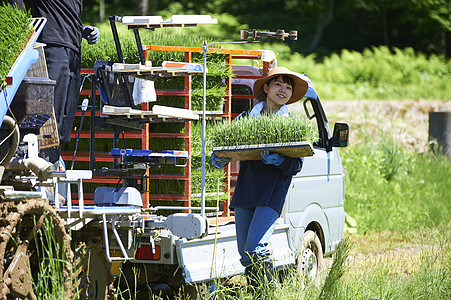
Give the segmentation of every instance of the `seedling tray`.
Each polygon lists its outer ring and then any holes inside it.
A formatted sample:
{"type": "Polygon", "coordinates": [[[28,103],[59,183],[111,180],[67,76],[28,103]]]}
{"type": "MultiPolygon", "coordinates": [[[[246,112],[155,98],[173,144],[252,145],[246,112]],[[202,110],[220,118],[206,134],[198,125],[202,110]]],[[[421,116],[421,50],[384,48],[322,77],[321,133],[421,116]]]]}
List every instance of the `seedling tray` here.
{"type": "Polygon", "coordinates": [[[306,157],[314,155],[313,146],[308,142],[291,142],[289,143],[277,143],[269,144],[247,145],[217,147],[214,147],[212,150],[217,157],[224,158],[229,158],[233,161],[256,160],[261,160],[260,152],[264,150],[268,150],[269,152],[281,154],[285,156],[294,158],[297,157],[306,157]]]}

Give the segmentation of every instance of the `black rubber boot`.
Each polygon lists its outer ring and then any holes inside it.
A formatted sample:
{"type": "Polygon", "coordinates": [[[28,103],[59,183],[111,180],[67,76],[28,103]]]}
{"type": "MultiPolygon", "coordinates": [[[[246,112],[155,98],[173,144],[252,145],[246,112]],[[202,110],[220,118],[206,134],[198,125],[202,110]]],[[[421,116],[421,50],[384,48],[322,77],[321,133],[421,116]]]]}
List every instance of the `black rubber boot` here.
{"type": "Polygon", "coordinates": [[[261,270],[262,274],[266,280],[266,283],[273,287],[274,283],[274,270],[273,263],[270,259],[266,259],[261,262],[261,270]]]}
{"type": "Polygon", "coordinates": [[[257,288],[260,286],[258,278],[259,278],[257,270],[255,264],[252,265],[245,268],[245,275],[247,282],[247,284],[253,287],[253,288],[257,288]]]}
{"type": "Polygon", "coordinates": [[[274,281],[274,273],[273,262],[269,259],[263,259],[245,268],[245,274],[247,281],[248,285],[252,287],[254,299],[257,300],[261,299],[262,294],[274,290],[275,286],[274,281]]]}
{"type": "Polygon", "coordinates": [[[261,290],[259,271],[258,265],[254,263],[254,264],[245,268],[245,274],[248,286],[252,287],[251,288],[251,292],[253,296],[253,299],[258,300],[260,300],[261,290]]]}

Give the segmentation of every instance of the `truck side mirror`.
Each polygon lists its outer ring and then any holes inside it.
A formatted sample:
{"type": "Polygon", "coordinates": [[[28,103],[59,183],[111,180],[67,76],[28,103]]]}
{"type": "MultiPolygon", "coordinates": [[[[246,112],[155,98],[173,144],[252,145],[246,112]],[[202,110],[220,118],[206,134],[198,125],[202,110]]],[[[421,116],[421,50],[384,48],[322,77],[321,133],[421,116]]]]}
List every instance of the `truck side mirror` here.
{"type": "Polygon", "coordinates": [[[330,138],[330,143],[331,147],[346,147],[348,144],[349,132],[349,128],[348,124],[344,123],[335,123],[334,128],[333,135],[331,139],[330,138]]]}

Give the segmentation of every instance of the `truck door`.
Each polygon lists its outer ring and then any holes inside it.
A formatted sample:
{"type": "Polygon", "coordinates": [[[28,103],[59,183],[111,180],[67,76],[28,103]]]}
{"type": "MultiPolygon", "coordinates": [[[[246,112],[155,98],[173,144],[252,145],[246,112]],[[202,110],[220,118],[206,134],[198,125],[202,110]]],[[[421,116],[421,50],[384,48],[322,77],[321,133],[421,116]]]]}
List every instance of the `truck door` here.
{"type": "Polygon", "coordinates": [[[302,235],[308,226],[313,226],[320,231],[318,235],[323,242],[325,253],[331,251],[330,247],[340,240],[342,235],[342,228],[341,224],[344,217],[342,196],[343,182],[343,170],[338,152],[334,147],[331,151],[327,151],[328,141],[332,135],[328,122],[318,98],[306,98],[303,103],[303,110],[296,111],[295,113],[303,113],[310,121],[315,122],[318,127],[319,140],[313,144],[315,154],[311,157],[305,157],[302,169],[297,175],[293,177],[292,183],[288,193],[284,211],[287,223],[290,225],[292,242],[297,249],[299,245],[302,235]]]}

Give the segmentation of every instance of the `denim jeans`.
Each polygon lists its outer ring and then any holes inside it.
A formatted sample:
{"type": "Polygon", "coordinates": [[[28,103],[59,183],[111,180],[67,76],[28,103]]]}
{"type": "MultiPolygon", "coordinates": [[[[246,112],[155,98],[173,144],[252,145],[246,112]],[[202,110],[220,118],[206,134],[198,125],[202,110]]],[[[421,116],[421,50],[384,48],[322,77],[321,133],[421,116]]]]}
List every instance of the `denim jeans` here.
{"type": "Polygon", "coordinates": [[[278,212],[267,206],[258,206],[249,208],[235,207],[235,220],[237,241],[238,251],[241,257],[240,262],[245,267],[250,266],[255,261],[269,256],[271,251],[267,248],[271,236],[275,227],[275,223],[279,216],[278,212]]]}

